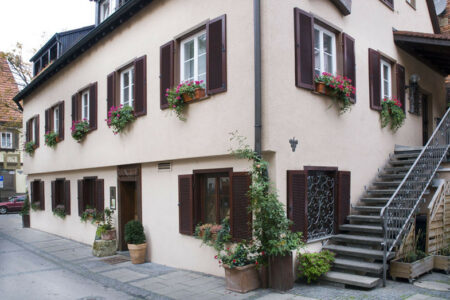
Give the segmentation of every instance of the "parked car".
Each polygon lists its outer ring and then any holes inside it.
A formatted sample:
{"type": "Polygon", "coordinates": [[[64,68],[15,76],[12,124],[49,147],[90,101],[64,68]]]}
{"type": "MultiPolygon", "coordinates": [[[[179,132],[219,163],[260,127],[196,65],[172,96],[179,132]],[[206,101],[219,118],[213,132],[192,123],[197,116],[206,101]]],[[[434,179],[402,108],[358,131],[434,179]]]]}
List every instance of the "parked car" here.
{"type": "Polygon", "coordinates": [[[19,195],[17,196],[13,196],[9,197],[8,201],[4,202],[0,202],[0,214],[5,214],[8,212],[16,212],[21,210],[24,204],[25,198],[26,200],[26,195],[19,195]]]}

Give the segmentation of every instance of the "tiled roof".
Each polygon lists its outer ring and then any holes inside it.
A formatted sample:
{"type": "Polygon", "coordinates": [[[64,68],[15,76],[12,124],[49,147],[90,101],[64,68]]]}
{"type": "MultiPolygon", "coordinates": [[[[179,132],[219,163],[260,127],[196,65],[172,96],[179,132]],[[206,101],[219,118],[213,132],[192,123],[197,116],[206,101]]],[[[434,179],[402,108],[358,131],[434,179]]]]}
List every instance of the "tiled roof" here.
{"type": "Polygon", "coordinates": [[[6,59],[0,55],[0,122],[22,122],[22,114],[18,110],[17,104],[13,101],[13,97],[18,93],[18,88],[12,73],[9,67],[8,63],[6,59]]]}
{"type": "Polygon", "coordinates": [[[409,31],[396,31],[395,30],[394,35],[399,35],[415,37],[424,38],[434,39],[445,40],[450,40],[450,34],[448,33],[441,34],[425,33],[409,31]]]}

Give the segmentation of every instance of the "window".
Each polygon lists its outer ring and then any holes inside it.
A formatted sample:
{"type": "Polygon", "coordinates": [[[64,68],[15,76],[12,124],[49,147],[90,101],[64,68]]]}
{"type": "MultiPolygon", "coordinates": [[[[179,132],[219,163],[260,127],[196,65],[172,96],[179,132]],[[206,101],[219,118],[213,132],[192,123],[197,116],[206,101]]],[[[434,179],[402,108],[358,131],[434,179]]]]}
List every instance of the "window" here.
{"type": "Polygon", "coordinates": [[[386,98],[391,98],[392,96],[392,87],[391,72],[392,72],[391,68],[391,64],[387,61],[383,59],[382,58],[380,62],[381,68],[381,95],[383,99],[386,98]]]}
{"type": "Polygon", "coordinates": [[[32,135],[31,139],[32,141],[36,141],[37,139],[38,134],[37,133],[37,122],[36,118],[33,118],[31,124],[32,131],[32,135]]]}
{"type": "Polygon", "coordinates": [[[335,34],[325,29],[318,25],[314,25],[314,57],[315,75],[321,75],[324,71],[336,75],[336,41],[335,34]]]}
{"type": "Polygon", "coordinates": [[[59,107],[55,107],[53,110],[53,131],[56,133],[60,132],[59,131],[59,107]]]}
{"type": "Polygon", "coordinates": [[[52,211],[53,211],[57,208],[63,208],[66,214],[66,215],[70,215],[70,181],[63,179],[55,179],[57,180],[51,182],[51,193],[52,207],[52,211]]]}
{"type": "Polygon", "coordinates": [[[45,199],[44,186],[44,182],[39,179],[36,179],[30,183],[31,189],[30,187],[31,193],[31,203],[35,205],[35,207],[36,207],[41,210],[45,210],[45,199]]]}
{"type": "Polygon", "coordinates": [[[81,180],[78,180],[78,211],[80,216],[86,209],[91,208],[95,208],[98,212],[102,212],[104,209],[104,179],[98,179],[95,177],[87,177],[81,180]]]}
{"type": "Polygon", "coordinates": [[[0,148],[7,149],[12,149],[13,147],[13,136],[11,132],[1,132],[1,146],[0,148]]]}
{"type": "Polygon", "coordinates": [[[203,80],[206,84],[206,31],[202,31],[181,41],[180,54],[180,82],[189,81],[199,81],[203,80]]]}
{"type": "Polygon", "coordinates": [[[81,105],[81,113],[82,111],[81,118],[82,120],[86,120],[89,121],[89,91],[86,90],[86,91],[82,93],[81,100],[82,98],[81,105]]]}
{"type": "Polygon", "coordinates": [[[34,146],[36,149],[39,145],[39,115],[38,115],[29,119],[26,123],[26,142],[34,142],[34,146]]]}
{"type": "Polygon", "coordinates": [[[220,224],[224,218],[229,217],[230,209],[230,179],[228,173],[221,173],[217,174],[205,174],[199,176],[200,182],[200,199],[202,211],[202,217],[201,219],[202,223],[213,223],[220,224]]]}
{"type": "Polygon", "coordinates": [[[104,21],[111,13],[112,9],[112,5],[115,0],[105,0],[100,2],[100,22],[104,21]]]}
{"type": "Polygon", "coordinates": [[[64,138],[64,101],[62,101],[55,105],[45,111],[45,133],[49,132],[53,132],[57,134],[58,136],[58,142],[63,140],[64,138]]]}
{"type": "Polygon", "coordinates": [[[120,76],[120,104],[124,106],[128,105],[129,106],[133,107],[134,95],[134,67],[131,67],[121,71],[120,76]]]}

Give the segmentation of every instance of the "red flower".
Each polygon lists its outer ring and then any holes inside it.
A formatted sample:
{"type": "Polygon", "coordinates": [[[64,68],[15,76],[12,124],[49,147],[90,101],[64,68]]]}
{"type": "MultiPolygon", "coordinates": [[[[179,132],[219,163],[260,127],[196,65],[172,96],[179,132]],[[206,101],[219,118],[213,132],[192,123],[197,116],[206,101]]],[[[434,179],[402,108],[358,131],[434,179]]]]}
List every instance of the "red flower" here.
{"type": "Polygon", "coordinates": [[[217,259],[219,257],[217,255],[213,258],[217,259]]]}
{"type": "Polygon", "coordinates": [[[265,254],[264,250],[263,252],[262,250],[261,255],[264,256],[265,254]]]}
{"type": "Polygon", "coordinates": [[[258,265],[258,261],[255,261],[255,264],[258,265]]]}
{"type": "Polygon", "coordinates": [[[234,258],[233,263],[236,263],[236,260],[234,258]]]}

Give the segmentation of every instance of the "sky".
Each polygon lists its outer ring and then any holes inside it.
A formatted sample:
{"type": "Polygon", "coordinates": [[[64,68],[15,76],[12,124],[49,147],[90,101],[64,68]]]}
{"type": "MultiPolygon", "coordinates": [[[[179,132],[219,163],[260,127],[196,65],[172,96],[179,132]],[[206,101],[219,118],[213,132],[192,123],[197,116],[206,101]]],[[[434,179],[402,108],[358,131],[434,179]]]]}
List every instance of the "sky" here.
{"type": "Polygon", "coordinates": [[[0,19],[0,51],[9,51],[13,49],[18,41],[23,45],[23,56],[26,62],[31,58],[38,49],[42,46],[57,32],[69,30],[95,24],[95,5],[93,1],[87,0],[0,0],[0,5],[2,13],[0,19]]]}

